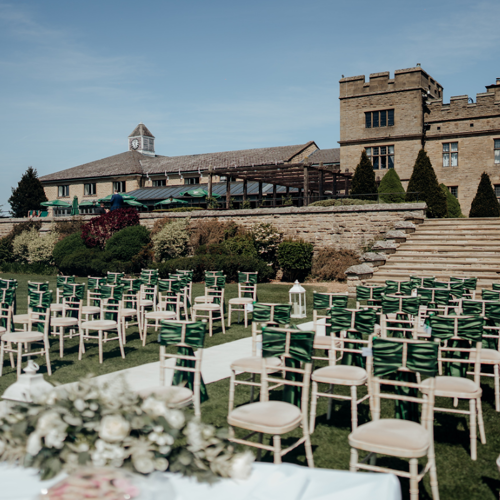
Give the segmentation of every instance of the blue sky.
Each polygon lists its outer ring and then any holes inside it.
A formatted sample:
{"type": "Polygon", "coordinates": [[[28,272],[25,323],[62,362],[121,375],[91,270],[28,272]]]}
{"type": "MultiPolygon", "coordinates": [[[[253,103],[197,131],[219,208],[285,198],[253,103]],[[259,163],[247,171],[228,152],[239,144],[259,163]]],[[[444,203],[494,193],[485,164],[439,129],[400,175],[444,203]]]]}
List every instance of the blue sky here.
{"type": "Polygon", "coordinates": [[[27,167],[32,165],[42,175],[127,151],[127,137],[139,122],[144,122],[156,137],[156,153],[170,156],[304,143],[314,139],[320,148],[338,147],[339,129],[338,80],[342,77],[413,67],[418,61],[444,88],[446,103],[452,95],[468,94],[473,97],[500,76],[498,49],[500,45],[500,3],[496,0],[474,2],[459,0],[410,1],[406,0],[328,0],[254,0],[250,2],[217,0],[149,1],[108,0],[77,2],[51,0],[0,2],[0,136],[3,140],[0,150],[0,204],[8,211],[8,198],[27,167]]]}

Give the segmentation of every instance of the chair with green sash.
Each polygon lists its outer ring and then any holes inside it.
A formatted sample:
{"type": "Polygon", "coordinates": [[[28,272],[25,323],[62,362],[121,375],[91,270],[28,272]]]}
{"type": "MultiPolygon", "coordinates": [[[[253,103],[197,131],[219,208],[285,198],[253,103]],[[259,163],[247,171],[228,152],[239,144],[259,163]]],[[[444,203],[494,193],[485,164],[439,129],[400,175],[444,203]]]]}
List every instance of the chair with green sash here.
{"type": "MultiPolygon", "coordinates": [[[[0,288],[0,339],[5,333],[13,331],[13,306],[15,294],[15,289],[0,288]]],[[[15,368],[13,353],[9,353],[12,368],[15,368]]]]}
{"type": "Polygon", "coordinates": [[[432,342],[425,342],[401,338],[387,339],[370,337],[372,356],[368,356],[369,371],[369,382],[372,411],[372,421],[359,426],[347,437],[351,448],[350,471],[356,473],[359,469],[377,472],[390,472],[410,480],[410,500],[419,500],[419,483],[428,471],[429,472],[433,500],[439,500],[439,496],[434,447],[434,397],[435,377],[437,370],[438,345],[432,342]],[[415,406],[417,418],[413,420],[397,418],[381,418],[381,399],[393,400],[397,403],[415,406]],[[409,472],[376,465],[376,454],[409,460],[409,472]],[[419,460],[427,456],[427,463],[419,473],[419,460]],[[361,462],[358,457],[358,450],[369,453],[361,462]],[[419,397],[418,391],[425,387],[426,397],[419,397]],[[421,403],[422,407],[420,422],[418,420],[418,407],[421,403]],[[423,376],[428,378],[421,382],[423,376]],[[381,390],[384,385],[387,389],[381,390]]]}
{"type": "Polygon", "coordinates": [[[215,292],[225,289],[226,281],[226,276],[219,276],[221,275],[211,276],[210,275],[205,277],[205,284],[204,295],[195,297],[194,304],[199,303],[205,304],[214,302],[214,298],[218,295],[215,292]]]}
{"type": "Polygon", "coordinates": [[[417,296],[389,295],[384,294],[382,298],[382,313],[380,322],[381,330],[381,337],[385,338],[389,336],[394,337],[417,338],[418,334],[418,319],[419,315],[421,298],[417,296]]]}
{"type": "MultiPolygon", "coordinates": [[[[30,291],[36,291],[40,292],[49,290],[49,281],[43,282],[36,282],[28,281],[28,295],[30,291]]],[[[23,325],[25,331],[26,330],[29,322],[29,314],[13,314],[13,324],[19,324],[23,325]]],[[[54,305],[55,304],[51,304],[51,312],[54,305]]],[[[14,291],[15,293],[15,289],[11,289],[14,291]]]]}
{"type": "Polygon", "coordinates": [[[107,283],[106,278],[102,277],[94,277],[88,276],[87,285],[87,303],[82,308],[82,314],[86,322],[87,321],[96,317],[94,316],[100,315],[100,305],[101,295],[98,289],[107,283]]]}
{"type": "Polygon", "coordinates": [[[205,322],[179,321],[167,321],[163,320],[158,338],[160,345],[160,386],[152,387],[138,392],[143,397],[147,397],[152,394],[165,398],[170,406],[180,408],[193,404],[195,416],[201,417],[201,404],[209,398],[201,373],[202,357],[204,345],[206,326],[205,322]],[[166,385],[165,374],[166,369],[174,370],[172,385],[166,385]],[[168,353],[166,348],[170,346],[177,347],[177,353],[168,353]],[[176,359],[175,367],[166,362],[170,359],[176,359]]]}
{"type": "MultiPolygon", "coordinates": [[[[121,317],[124,322],[124,332],[131,326],[137,325],[140,333],[142,328],[141,320],[141,316],[139,313],[138,300],[139,302],[138,296],[141,285],[144,282],[139,278],[122,278],[121,283],[123,286],[123,294],[121,300],[121,317]]],[[[124,340],[126,343],[126,334],[124,340]]]]}
{"type": "Polygon", "coordinates": [[[14,279],[11,280],[7,279],[0,278],[0,289],[10,289],[14,290],[13,309],[14,316],[17,312],[17,300],[16,293],[18,286],[18,281],[14,279]]]}
{"type": "Polygon", "coordinates": [[[158,281],[159,277],[159,271],[156,269],[142,269],[140,275],[140,280],[141,280],[143,284],[147,284],[156,285],[158,281]]]}
{"type": "Polygon", "coordinates": [[[27,330],[19,331],[12,331],[2,334],[0,341],[1,345],[0,352],[0,357],[2,360],[2,366],[0,369],[0,377],[2,373],[5,352],[11,354],[17,353],[17,376],[21,376],[22,362],[23,357],[31,357],[37,355],[44,355],[47,363],[47,372],[49,376],[52,375],[49,352],[50,350],[49,335],[50,325],[50,307],[52,300],[52,291],[39,291],[33,290],[29,292],[28,301],[28,318],[29,318],[27,330]],[[33,344],[41,344],[39,351],[32,351],[33,344]],[[28,347],[25,353],[23,351],[24,345],[28,347]],[[16,345],[15,349],[12,344],[16,345]]]}
{"type": "Polygon", "coordinates": [[[382,295],[386,290],[386,286],[374,285],[360,285],[356,287],[356,309],[363,307],[375,308],[377,311],[380,307],[381,303],[382,295]]]}
{"type": "Polygon", "coordinates": [[[426,317],[432,312],[436,314],[443,314],[447,315],[453,312],[457,312],[461,304],[452,302],[451,290],[443,288],[417,288],[416,291],[418,297],[420,297],[419,325],[418,326],[420,331],[426,317]]]}
{"type": "Polygon", "coordinates": [[[434,283],[436,279],[435,277],[426,277],[414,276],[410,276],[410,281],[418,288],[432,288],[434,283]]]}
{"type": "Polygon", "coordinates": [[[125,360],[124,343],[123,321],[121,317],[121,301],[123,294],[123,285],[103,285],[99,288],[100,296],[100,319],[81,322],[79,332],[80,336],[79,351],[78,359],[81,360],[84,352],[85,354],[85,341],[98,341],[99,357],[99,363],[103,364],[103,346],[106,342],[118,340],[121,356],[125,360]],[[116,336],[108,336],[109,332],[116,333],[116,336]]]}
{"type": "Polygon", "coordinates": [[[61,316],[51,318],[51,334],[59,336],[59,342],[60,358],[63,358],[64,352],[64,338],[73,338],[73,333],[79,332],[79,328],[82,318],[82,308],[85,291],[85,285],[80,283],[68,283],[63,286],[62,293],[62,303],[63,307],[61,316]],[[64,333],[70,328],[69,334],[64,333]]]}
{"type": "MultiPolygon", "coordinates": [[[[480,384],[481,348],[485,319],[478,316],[433,316],[429,318],[432,339],[439,342],[439,374],[435,381],[435,397],[451,398],[454,402],[461,399],[469,401],[469,410],[454,408],[448,408],[434,407],[435,411],[469,416],[470,442],[470,452],[472,460],[477,460],[477,426],[479,426],[480,437],[482,444],[486,444],[481,402],[482,390],[480,384]],[[473,365],[473,380],[467,378],[467,370],[469,365],[473,365]]],[[[425,382],[422,392],[426,393],[425,382]]]]}
{"type": "MultiPolygon", "coordinates": [[[[192,301],[192,290],[194,271],[192,270],[181,270],[177,269],[175,273],[182,275],[185,283],[186,288],[185,292],[187,297],[187,301],[189,302],[189,308],[192,301]]],[[[170,275],[169,277],[170,279],[174,276],[170,275]]]]}
{"type": "Polygon", "coordinates": [[[326,293],[313,291],[313,319],[314,329],[318,334],[318,326],[322,327],[324,323],[325,326],[325,334],[329,334],[326,330],[328,330],[327,324],[329,317],[329,310],[333,307],[346,308],[348,301],[348,293],[326,293]],[[320,311],[322,311],[323,315],[320,315],[320,311]]]}
{"type": "Polygon", "coordinates": [[[477,277],[472,278],[460,277],[450,277],[450,282],[461,282],[463,285],[463,294],[469,299],[475,300],[475,292],[477,288],[477,277]]]}
{"type": "Polygon", "coordinates": [[[483,301],[484,300],[496,300],[494,301],[500,300],[500,291],[494,290],[482,289],[481,296],[483,301]]]}
{"type": "Polygon", "coordinates": [[[262,332],[261,380],[262,384],[260,401],[243,405],[234,409],[231,397],[227,419],[232,431],[229,439],[233,442],[255,447],[259,450],[264,450],[274,453],[274,464],[281,464],[283,455],[304,443],[306,457],[309,467],[314,467],[308,422],[308,406],[314,332],[307,332],[289,328],[265,327],[262,332]],[[286,449],[281,449],[281,436],[301,427],[302,435],[296,442],[286,449]],[[270,384],[283,386],[283,401],[269,400],[270,384]],[[285,375],[280,379],[270,372],[274,369],[267,361],[280,357],[284,360],[279,371],[285,375]],[[250,431],[250,435],[240,438],[235,437],[234,427],[250,431]],[[273,435],[273,445],[262,443],[263,434],[273,435]],[[247,440],[254,433],[259,435],[259,442],[247,440]]]}
{"type": "Polygon", "coordinates": [[[187,296],[182,291],[183,286],[182,281],[176,278],[174,279],[168,278],[170,279],[159,279],[158,284],[158,310],[163,311],[174,311],[178,320],[184,319],[188,319],[189,315],[187,303],[187,296]]]}
{"type": "Polygon", "coordinates": [[[106,284],[111,285],[119,285],[121,284],[121,280],[124,276],[124,272],[112,272],[108,271],[106,275],[106,284]]]}
{"type": "Polygon", "coordinates": [[[406,296],[411,295],[412,289],[416,288],[416,284],[410,280],[386,280],[386,287],[385,294],[391,294],[404,295],[406,296]]]}
{"type": "Polygon", "coordinates": [[[228,303],[228,327],[230,327],[232,313],[238,312],[238,323],[240,320],[240,313],[243,312],[245,329],[248,325],[248,313],[253,310],[252,304],[257,302],[257,281],[258,273],[246,273],[238,272],[238,297],[230,299],[228,303]]]}
{"type": "Polygon", "coordinates": [[[138,298],[137,302],[139,318],[139,325],[143,325],[145,320],[145,316],[147,312],[153,312],[157,310],[158,292],[158,285],[147,284],[141,283],[139,293],[138,291],[137,298],[138,298]]]}
{"type": "MultiPolygon", "coordinates": [[[[210,338],[213,334],[213,325],[214,321],[220,321],[221,323],[223,335],[225,332],[224,305],[225,304],[224,300],[225,288],[216,286],[209,288],[205,287],[206,294],[202,298],[206,301],[202,302],[197,301],[200,297],[195,297],[195,302],[191,308],[193,321],[202,320],[208,320],[210,338]],[[207,295],[207,291],[209,291],[211,295],[207,295]]],[[[224,277],[213,278],[217,280],[225,279],[224,277]]]]}
{"type": "Polygon", "coordinates": [[[70,276],[58,275],[56,279],[56,299],[55,303],[51,304],[51,311],[54,317],[58,315],[58,314],[62,313],[63,307],[62,303],[63,293],[63,288],[65,284],[74,283],[76,282],[76,276],[70,276]]]}
{"type": "Polygon", "coordinates": [[[482,300],[464,300],[462,302],[462,315],[479,315],[485,319],[481,353],[481,376],[484,377],[494,378],[495,402],[495,410],[500,413],[500,315],[500,301],[482,300]],[[489,366],[493,366],[493,373],[482,370],[483,365],[489,366]]]}

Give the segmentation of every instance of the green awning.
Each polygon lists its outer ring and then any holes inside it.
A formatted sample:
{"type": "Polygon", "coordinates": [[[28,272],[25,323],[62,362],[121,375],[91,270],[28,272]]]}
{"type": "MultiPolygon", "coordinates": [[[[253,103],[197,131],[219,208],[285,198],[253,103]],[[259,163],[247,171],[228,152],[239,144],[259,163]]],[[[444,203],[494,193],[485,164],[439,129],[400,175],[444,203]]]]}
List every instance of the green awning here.
{"type": "Polygon", "coordinates": [[[154,205],[160,205],[179,204],[188,204],[188,201],[178,199],[174,198],[170,198],[163,200],[156,203],[154,205]]]}
{"type": "Polygon", "coordinates": [[[124,199],[124,203],[125,203],[131,206],[138,207],[142,207],[147,208],[147,206],[134,199],[124,199]]]}
{"type": "MultiPolygon", "coordinates": [[[[119,193],[122,197],[124,201],[129,200],[135,200],[137,199],[133,196],[125,194],[119,193]]],[[[110,202],[113,195],[108,195],[107,197],[101,198],[96,201],[100,202],[110,202]]]]}
{"type": "MultiPolygon", "coordinates": [[[[180,192],[179,195],[182,196],[202,197],[206,197],[209,193],[205,189],[201,188],[195,188],[188,191],[180,192]]],[[[218,198],[221,196],[212,192],[212,197],[218,198]]]]}
{"type": "Polygon", "coordinates": [[[79,204],[80,207],[90,207],[97,206],[97,201],[95,200],[85,200],[80,203],[79,204]]]}
{"type": "Polygon", "coordinates": [[[41,205],[48,207],[71,208],[69,207],[73,206],[71,204],[61,200],[51,200],[53,201],[42,202],[41,205]]]}

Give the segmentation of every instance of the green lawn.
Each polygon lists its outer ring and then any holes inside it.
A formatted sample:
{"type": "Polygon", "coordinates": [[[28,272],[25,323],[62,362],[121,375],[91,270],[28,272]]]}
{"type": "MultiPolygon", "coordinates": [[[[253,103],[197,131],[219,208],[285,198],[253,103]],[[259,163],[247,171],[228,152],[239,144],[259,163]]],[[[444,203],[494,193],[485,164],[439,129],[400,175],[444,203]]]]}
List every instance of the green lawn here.
{"type": "MultiPolygon", "coordinates": [[[[469,433],[466,417],[437,413],[435,417],[435,442],[438,479],[441,499],[498,499],[500,487],[500,476],[494,462],[500,453],[500,416],[494,411],[494,396],[492,379],[483,379],[483,413],[486,430],[487,444],[482,446],[478,440],[478,459],[474,463],[469,457],[469,433]]],[[[141,346],[136,326],[127,331],[126,360],[121,359],[116,343],[105,344],[104,364],[99,365],[97,359],[97,345],[89,345],[82,361],[77,360],[78,345],[76,339],[67,341],[64,359],[60,359],[58,353],[58,342],[54,337],[51,350],[53,376],[47,379],[51,382],[67,383],[89,373],[99,375],[158,360],[158,347],[155,334],[151,332],[145,349],[141,346]]],[[[347,438],[350,431],[350,402],[336,403],[331,423],[326,421],[327,405],[325,399],[319,399],[316,430],[311,437],[313,446],[315,466],[339,469],[348,469],[349,459],[349,449],[347,438]]],[[[202,405],[202,415],[204,420],[218,426],[226,426],[229,379],[208,385],[210,399],[202,405]]],[[[206,339],[206,347],[212,346],[250,336],[250,328],[246,329],[241,325],[234,324],[223,335],[217,323],[214,336],[206,339]]],[[[6,278],[15,278],[19,280],[18,299],[18,312],[24,312],[26,307],[27,280],[38,281],[49,281],[55,291],[55,277],[1,274],[6,278]]],[[[258,287],[259,300],[271,302],[288,302],[288,286],[263,284],[258,287]]],[[[15,380],[15,374],[6,361],[4,375],[0,379],[0,394],[15,380]]],[[[306,465],[303,446],[285,456],[285,461],[306,465]]],[[[249,391],[239,385],[236,392],[236,405],[248,402],[249,391]]],[[[431,499],[428,475],[420,486],[420,499],[431,499]]],[[[359,424],[370,421],[367,402],[361,404],[359,411],[359,424]]],[[[378,464],[407,468],[406,462],[393,459],[380,458],[378,464]]],[[[383,406],[383,416],[393,417],[393,406],[389,403],[383,406]]],[[[228,285],[226,297],[231,298],[237,294],[237,285],[228,285]]],[[[312,305],[312,289],[320,290],[320,286],[307,286],[308,296],[308,305],[312,305]]],[[[196,283],[193,288],[193,296],[202,295],[204,286],[196,283]]],[[[402,480],[403,497],[408,498],[408,481],[402,480]]],[[[34,360],[40,364],[42,372],[46,373],[45,361],[39,357],[34,360]]],[[[438,399],[437,405],[451,407],[450,402],[438,399]]],[[[264,454],[263,461],[272,461],[272,456],[264,454]]],[[[288,438],[283,441],[285,445],[292,440],[288,438]]]]}

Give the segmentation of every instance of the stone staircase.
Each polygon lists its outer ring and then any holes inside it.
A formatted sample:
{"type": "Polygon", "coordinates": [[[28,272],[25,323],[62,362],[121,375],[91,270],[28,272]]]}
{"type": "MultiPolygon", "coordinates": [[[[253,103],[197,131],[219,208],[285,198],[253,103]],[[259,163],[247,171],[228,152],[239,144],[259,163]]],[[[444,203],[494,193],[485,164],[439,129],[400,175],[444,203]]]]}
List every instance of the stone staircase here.
{"type": "Polygon", "coordinates": [[[488,218],[466,219],[427,219],[416,227],[412,234],[400,234],[398,240],[395,236],[392,241],[398,241],[396,249],[381,250],[387,259],[385,264],[374,268],[373,278],[369,279],[369,284],[383,284],[388,279],[408,279],[410,275],[427,276],[434,276],[439,280],[448,281],[450,277],[478,277],[478,288],[490,288],[493,282],[500,283],[500,219],[488,218]]]}

